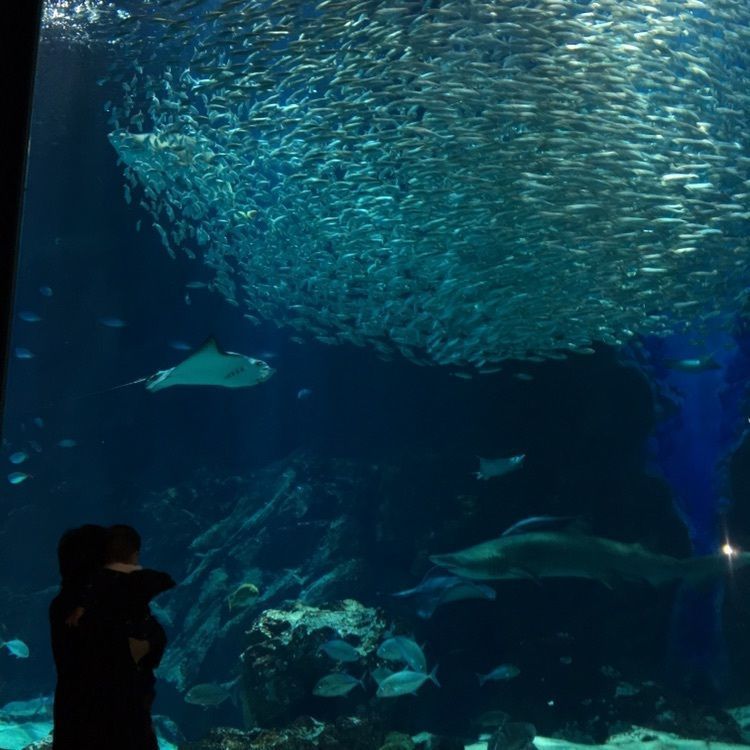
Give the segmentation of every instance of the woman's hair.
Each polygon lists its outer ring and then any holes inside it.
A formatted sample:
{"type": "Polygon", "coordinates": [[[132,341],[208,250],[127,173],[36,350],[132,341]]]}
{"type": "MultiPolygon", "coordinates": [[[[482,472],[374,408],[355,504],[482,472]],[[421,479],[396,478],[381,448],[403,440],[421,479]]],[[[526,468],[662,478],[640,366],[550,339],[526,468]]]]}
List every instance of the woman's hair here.
{"type": "Polygon", "coordinates": [[[106,529],[106,540],[104,556],[104,563],[107,564],[115,562],[128,562],[134,553],[139,552],[141,547],[141,539],[139,534],[133,527],[122,524],[116,524],[106,529]]]}
{"type": "Polygon", "coordinates": [[[59,541],[57,550],[58,556],[59,569],[63,585],[73,584],[82,582],[104,563],[107,530],[103,526],[92,524],[87,524],[82,526],[65,531],[59,541]]]}

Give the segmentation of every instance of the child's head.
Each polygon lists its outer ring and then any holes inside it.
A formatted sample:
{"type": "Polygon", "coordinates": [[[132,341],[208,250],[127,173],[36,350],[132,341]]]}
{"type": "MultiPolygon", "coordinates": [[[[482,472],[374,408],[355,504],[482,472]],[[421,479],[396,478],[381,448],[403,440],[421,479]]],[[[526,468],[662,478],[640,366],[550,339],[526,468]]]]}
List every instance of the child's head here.
{"type": "Polygon", "coordinates": [[[107,538],[105,546],[105,564],[113,563],[117,562],[122,563],[135,563],[141,546],[141,539],[139,534],[133,527],[122,524],[117,524],[107,528],[107,538]]]}
{"type": "Polygon", "coordinates": [[[61,577],[64,585],[80,584],[95,570],[102,565],[104,556],[107,537],[107,529],[98,525],[89,524],[66,531],[62,536],[58,545],[58,558],[61,577]]]}

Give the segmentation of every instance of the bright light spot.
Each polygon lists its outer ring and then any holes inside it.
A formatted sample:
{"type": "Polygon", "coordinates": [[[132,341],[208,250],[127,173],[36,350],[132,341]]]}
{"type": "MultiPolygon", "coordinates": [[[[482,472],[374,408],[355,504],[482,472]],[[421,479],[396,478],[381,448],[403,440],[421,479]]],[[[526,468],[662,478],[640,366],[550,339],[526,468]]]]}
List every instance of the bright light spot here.
{"type": "Polygon", "coordinates": [[[730,558],[737,554],[737,550],[732,547],[729,542],[725,542],[721,549],[723,554],[730,558]]]}

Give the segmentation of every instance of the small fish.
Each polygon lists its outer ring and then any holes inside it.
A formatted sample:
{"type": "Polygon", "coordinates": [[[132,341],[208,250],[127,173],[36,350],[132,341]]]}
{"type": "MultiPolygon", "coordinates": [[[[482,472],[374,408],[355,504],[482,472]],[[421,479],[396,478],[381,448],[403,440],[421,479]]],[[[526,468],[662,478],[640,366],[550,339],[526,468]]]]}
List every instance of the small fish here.
{"type": "Polygon", "coordinates": [[[186,289],[200,289],[207,288],[208,284],[204,282],[200,281],[190,281],[185,284],[186,289]]]}
{"type": "Polygon", "coordinates": [[[44,285],[39,287],[39,293],[43,296],[48,298],[53,296],[53,292],[52,288],[46,285],[44,285]]]}
{"type": "Polygon", "coordinates": [[[33,440],[29,440],[28,442],[30,447],[36,452],[39,453],[43,452],[42,451],[42,447],[37,441],[33,440]]]}
{"type": "Polygon", "coordinates": [[[490,459],[479,457],[480,466],[478,471],[474,473],[477,479],[482,480],[488,480],[491,478],[499,477],[521,468],[525,458],[525,454],[519,454],[505,458],[498,458],[490,459]]]}
{"type": "Polygon", "coordinates": [[[514,678],[520,674],[520,670],[517,666],[510,664],[502,664],[492,670],[485,675],[477,674],[480,686],[482,686],[488,681],[506,681],[514,678]]]}
{"type": "Polygon", "coordinates": [[[309,398],[313,393],[312,389],[308,388],[302,388],[297,391],[296,398],[299,400],[305,400],[309,398]]]}
{"type": "Polygon", "coordinates": [[[41,695],[36,698],[18,701],[12,701],[4,704],[0,709],[0,721],[7,721],[9,719],[15,719],[35,717],[41,717],[44,715],[51,715],[54,699],[54,695],[41,695]]]}
{"type": "Polygon", "coordinates": [[[226,700],[231,697],[231,689],[238,683],[239,678],[223,683],[218,683],[214,682],[197,684],[190,688],[184,697],[185,702],[196,705],[199,705],[205,708],[218,706],[226,700]]]}
{"type": "Polygon", "coordinates": [[[716,361],[713,355],[709,354],[702,357],[678,359],[668,359],[665,363],[668,368],[684,372],[703,372],[711,370],[720,369],[721,365],[716,361]]]}
{"type": "Polygon", "coordinates": [[[26,360],[34,358],[34,353],[27,349],[22,347],[15,347],[15,355],[17,359],[26,360]]]}
{"type": "Polygon", "coordinates": [[[16,485],[20,484],[32,476],[23,472],[13,472],[7,475],[8,480],[11,484],[16,485]]]}
{"type": "Polygon", "coordinates": [[[396,673],[386,667],[382,667],[377,667],[370,672],[371,676],[378,686],[387,678],[396,673]]]}
{"type": "Polygon", "coordinates": [[[417,671],[405,670],[395,673],[384,679],[379,685],[376,696],[382,698],[397,697],[408,694],[416,694],[417,690],[428,680],[431,680],[437,687],[441,687],[436,676],[438,667],[437,664],[429,674],[417,671]]]}
{"type": "Polygon", "coordinates": [[[22,463],[28,459],[28,454],[22,451],[12,453],[9,457],[9,461],[14,464],[17,465],[22,463]]]}
{"type": "Polygon", "coordinates": [[[377,651],[377,656],[388,661],[401,662],[406,664],[415,671],[424,673],[426,670],[426,659],[422,648],[412,639],[405,636],[394,636],[382,642],[377,651]]]}
{"type": "Polygon", "coordinates": [[[572,657],[568,656],[562,656],[559,658],[559,662],[564,665],[570,665],[573,661],[572,657]]]}
{"type": "Polygon", "coordinates": [[[42,320],[41,316],[34,312],[28,311],[21,311],[17,314],[19,318],[24,321],[30,323],[40,322],[42,320]]]}
{"type": "Polygon", "coordinates": [[[248,582],[241,585],[227,597],[228,605],[230,610],[239,607],[244,607],[249,605],[256,601],[259,595],[259,588],[253,583],[248,582]]]}
{"type": "Polygon", "coordinates": [[[187,343],[183,341],[179,340],[172,340],[168,342],[170,347],[178,351],[191,351],[194,347],[187,343]]]}
{"type": "Polygon", "coordinates": [[[123,320],[119,318],[115,317],[98,317],[98,322],[102,325],[109,328],[118,329],[126,327],[127,323],[123,320]]]}
{"type": "Polygon", "coordinates": [[[362,680],[346,673],[335,672],[326,675],[319,680],[313,689],[313,694],[320,697],[337,697],[347,695],[352,689],[358,685],[364,689],[364,684],[362,680]]]}
{"type": "Polygon", "coordinates": [[[70,448],[74,447],[78,444],[76,440],[69,438],[59,440],[57,443],[58,446],[64,448],[70,448]]]}
{"type": "Polygon", "coordinates": [[[28,658],[30,653],[27,645],[21,639],[12,639],[8,641],[0,642],[0,647],[5,647],[11,655],[17,658],[28,658]]]}
{"type": "Polygon", "coordinates": [[[34,417],[32,421],[40,429],[44,427],[44,422],[43,418],[39,417],[34,417]]]}
{"type": "Polygon", "coordinates": [[[340,662],[352,662],[359,661],[361,657],[358,651],[350,644],[342,639],[331,639],[320,646],[319,651],[321,651],[334,660],[340,662]]]}

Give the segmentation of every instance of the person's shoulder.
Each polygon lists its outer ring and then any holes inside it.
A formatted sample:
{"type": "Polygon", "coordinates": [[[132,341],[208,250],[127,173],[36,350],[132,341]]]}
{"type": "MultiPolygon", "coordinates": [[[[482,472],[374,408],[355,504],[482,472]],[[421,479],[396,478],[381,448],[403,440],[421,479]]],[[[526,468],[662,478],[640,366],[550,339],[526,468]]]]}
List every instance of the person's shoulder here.
{"type": "Polygon", "coordinates": [[[154,595],[174,587],[176,583],[170,574],[155,569],[147,568],[142,568],[129,574],[133,582],[138,586],[145,586],[154,595]]]}
{"type": "Polygon", "coordinates": [[[133,575],[147,576],[162,575],[168,575],[166,572],[151,568],[141,567],[137,570],[133,571],[133,575]]]}
{"type": "Polygon", "coordinates": [[[175,585],[171,576],[169,573],[155,569],[147,568],[141,568],[140,570],[134,571],[133,575],[140,578],[154,581],[156,580],[165,582],[172,581],[172,585],[175,585]]]}

